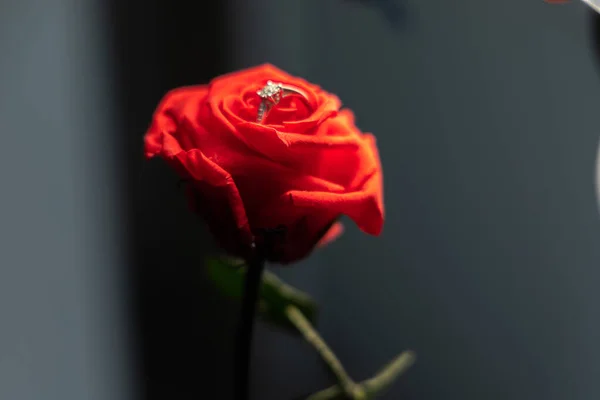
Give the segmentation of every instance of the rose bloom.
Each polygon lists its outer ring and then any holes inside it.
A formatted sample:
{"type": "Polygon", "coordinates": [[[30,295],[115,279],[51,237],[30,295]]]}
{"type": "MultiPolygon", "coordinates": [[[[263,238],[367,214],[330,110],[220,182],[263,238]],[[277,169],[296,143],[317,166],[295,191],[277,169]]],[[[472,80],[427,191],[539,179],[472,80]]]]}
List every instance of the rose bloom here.
{"type": "Polygon", "coordinates": [[[255,244],[260,244],[266,232],[276,229],[279,233],[266,254],[267,261],[285,264],[304,258],[318,245],[329,241],[341,233],[340,216],[347,215],[365,233],[377,235],[381,232],[384,218],[382,171],[374,136],[362,132],[355,126],[353,112],[341,108],[341,102],[336,96],[300,78],[294,77],[268,64],[217,77],[208,84],[178,88],[167,93],[158,106],[145,137],[145,154],[148,159],[160,155],[187,182],[187,194],[193,209],[204,217],[217,241],[229,254],[247,258],[251,256],[255,244]],[[298,88],[306,94],[306,98],[294,95],[282,98],[261,123],[256,122],[261,98],[256,94],[269,80],[298,88]]]}

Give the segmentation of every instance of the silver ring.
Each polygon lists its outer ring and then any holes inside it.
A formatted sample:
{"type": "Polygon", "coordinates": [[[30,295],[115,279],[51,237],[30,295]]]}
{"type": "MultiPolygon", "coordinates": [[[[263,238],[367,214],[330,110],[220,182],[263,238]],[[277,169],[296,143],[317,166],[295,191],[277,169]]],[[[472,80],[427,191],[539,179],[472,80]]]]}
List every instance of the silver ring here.
{"type": "Polygon", "coordinates": [[[262,100],[259,106],[257,116],[256,123],[262,123],[266,118],[268,114],[281,100],[281,99],[290,95],[299,95],[308,101],[307,95],[300,89],[280,83],[275,83],[269,80],[264,87],[256,92],[257,94],[262,100]]]}

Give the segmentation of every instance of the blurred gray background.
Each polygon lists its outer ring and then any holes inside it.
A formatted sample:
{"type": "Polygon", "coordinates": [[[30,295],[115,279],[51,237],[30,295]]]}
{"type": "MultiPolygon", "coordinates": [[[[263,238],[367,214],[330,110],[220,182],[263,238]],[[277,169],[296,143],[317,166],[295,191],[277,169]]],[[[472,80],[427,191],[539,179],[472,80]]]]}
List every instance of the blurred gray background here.
{"type": "MultiPolygon", "coordinates": [[[[201,275],[201,256],[215,250],[200,221],[189,214],[173,175],[163,163],[141,161],[141,140],[153,110],[165,90],[183,84],[200,83],[227,71],[267,62],[304,77],[339,95],[356,113],[358,126],[377,135],[385,176],[387,219],[382,237],[366,237],[348,221],[344,237],[302,263],[276,272],[293,284],[314,294],[322,305],[319,328],[355,379],[365,379],[401,350],[414,349],[419,362],[396,383],[385,399],[588,400],[600,398],[600,324],[596,307],[600,299],[600,224],[594,189],[595,159],[599,136],[600,77],[593,43],[591,12],[581,3],[553,7],[541,1],[493,0],[420,1],[262,0],[169,5],[159,1],[103,2],[66,0],[0,0],[0,126],[3,142],[0,172],[4,184],[0,210],[0,399],[227,399],[231,394],[231,347],[238,307],[218,294],[201,275]]],[[[307,344],[258,325],[252,372],[254,399],[295,399],[333,383],[307,344]]]]}

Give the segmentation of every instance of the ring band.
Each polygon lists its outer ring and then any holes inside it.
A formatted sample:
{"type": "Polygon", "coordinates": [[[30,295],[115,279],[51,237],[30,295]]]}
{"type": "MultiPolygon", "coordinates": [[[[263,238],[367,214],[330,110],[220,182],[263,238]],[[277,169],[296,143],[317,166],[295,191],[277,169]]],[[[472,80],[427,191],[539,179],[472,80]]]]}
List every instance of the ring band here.
{"type": "Polygon", "coordinates": [[[262,100],[259,106],[257,116],[257,123],[262,123],[266,118],[269,112],[280,102],[282,98],[292,95],[297,95],[302,97],[308,102],[308,96],[301,90],[292,86],[279,83],[275,83],[269,80],[264,87],[256,92],[257,94],[262,100]]]}

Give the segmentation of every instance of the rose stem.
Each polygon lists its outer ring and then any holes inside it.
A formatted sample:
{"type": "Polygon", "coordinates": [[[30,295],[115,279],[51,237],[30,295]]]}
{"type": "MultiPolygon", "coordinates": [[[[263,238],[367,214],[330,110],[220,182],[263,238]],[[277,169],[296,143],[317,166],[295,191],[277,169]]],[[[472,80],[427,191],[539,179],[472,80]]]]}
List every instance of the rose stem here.
{"type": "Polygon", "coordinates": [[[311,324],[297,307],[289,305],[286,309],[286,315],[288,318],[302,334],[306,341],[314,347],[336,377],[342,389],[349,398],[354,399],[360,399],[365,398],[362,388],[355,383],[350,377],[339,360],[311,324]]]}
{"type": "MultiPolygon", "coordinates": [[[[360,384],[365,390],[369,398],[373,398],[382,394],[393,382],[398,376],[405,372],[408,368],[414,364],[416,357],[412,351],[405,351],[395,358],[388,364],[374,377],[365,381],[360,384]]],[[[339,385],[335,385],[310,396],[305,400],[330,400],[342,398],[343,392],[339,385]]]]}
{"type": "Polygon", "coordinates": [[[408,350],[401,353],[390,362],[372,378],[362,383],[367,393],[372,396],[379,395],[390,387],[393,382],[402,374],[416,362],[416,354],[412,351],[408,350]]]}
{"type": "Polygon", "coordinates": [[[265,263],[264,258],[257,250],[256,254],[248,264],[246,276],[244,282],[244,287],[242,300],[241,311],[234,352],[234,400],[247,400],[249,397],[249,384],[251,349],[256,308],[258,300],[262,275],[265,263]]]}

